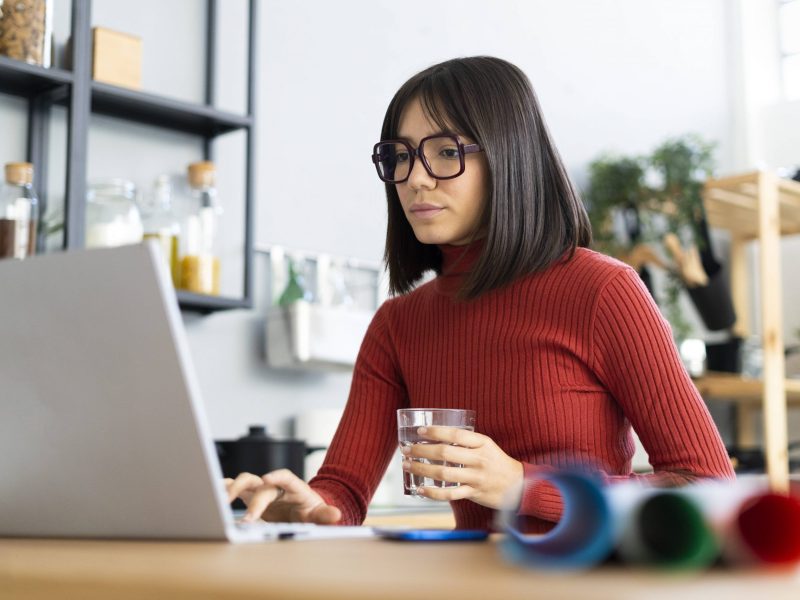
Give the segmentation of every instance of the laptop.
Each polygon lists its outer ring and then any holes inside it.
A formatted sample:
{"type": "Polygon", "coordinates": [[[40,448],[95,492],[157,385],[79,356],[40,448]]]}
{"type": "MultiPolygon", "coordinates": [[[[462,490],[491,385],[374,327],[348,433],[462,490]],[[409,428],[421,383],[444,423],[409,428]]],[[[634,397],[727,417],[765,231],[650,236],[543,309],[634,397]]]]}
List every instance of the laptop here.
{"type": "Polygon", "coordinates": [[[373,535],[369,527],[318,526],[306,524],[237,524],[229,505],[170,276],[155,242],[117,248],[77,251],[0,262],[0,532],[0,536],[224,540],[236,542],[294,538],[359,537],[373,535]]]}

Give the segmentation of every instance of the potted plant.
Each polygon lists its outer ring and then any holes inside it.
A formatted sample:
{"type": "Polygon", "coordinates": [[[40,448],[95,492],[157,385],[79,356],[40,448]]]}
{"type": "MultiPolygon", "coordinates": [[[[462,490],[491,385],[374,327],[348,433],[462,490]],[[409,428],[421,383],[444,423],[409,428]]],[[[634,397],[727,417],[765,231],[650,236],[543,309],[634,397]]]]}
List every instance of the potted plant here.
{"type": "MultiPolygon", "coordinates": [[[[686,289],[707,328],[713,331],[727,329],[733,326],[736,319],[730,292],[727,274],[714,255],[703,206],[702,196],[703,184],[712,174],[714,144],[705,141],[696,135],[686,135],[681,137],[669,139],[656,148],[650,157],[650,168],[655,174],[659,184],[653,191],[660,210],[664,215],[667,232],[671,234],[671,252],[680,267],[670,273],[666,292],[669,302],[672,297],[676,300],[682,288],[686,289]],[[697,257],[683,254],[680,246],[676,246],[676,239],[693,249],[697,257]],[[691,274],[701,266],[706,277],[696,277],[691,274]]],[[[669,306],[677,306],[677,302],[672,302],[669,306]]]]}
{"type": "Polygon", "coordinates": [[[685,338],[691,330],[679,306],[680,291],[686,288],[708,328],[714,330],[730,327],[735,319],[726,280],[722,275],[721,265],[714,259],[704,217],[702,198],[703,181],[711,175],[713,164],[713,145],[693,134],[666,140],[647,157],[626,157],[604,154],[591,163],[589,169],[589,187],[586,194],[587,206],[595,240],[595,249],[621,259],[637,268],[649,290],[654,293],[645,264],[655,264],[664,268],[668,276],[664,299],[666,315],[678,340],[685,338]],[[652,247],[656,243],[664,245],[674,259],[669,266],[652,247]],[[625,237],[614,223],[620,215],[624,224],[625,237]]]}
{"type": "Polygon", "coordinates": [[[596,250],[621,259],[635,268],[651,294],[655,297],[650,273],[646,264],[660,261],[648,243],[648,213],[644,210],[651,196],[644,181],[646,164],[645,158],[627,157],[604,154],[589,165],[590,183],[586,196],[588,212],[593,232],[593,245],[596,250]]]}
{"type": "Polygon", "coordinates": [[[606,154],[595,160],[589,166],[590,185],[586,195],[588,212],[593,232],[595,248],[607,254],[617,256],[625,252],[629,252],[638,239],[630,239],[641,237],[641,221],[635,226],[635,219],[641,219],[640,210],[645,204],[649,196],[644,183],[645,169],[641,158],[622,157],[606,154]],[[614,218],[619,211],[623,213],[626,224],[630,221],[632,225],[628,232],[628,240],[621,241],[615,231],[614,218]]]}

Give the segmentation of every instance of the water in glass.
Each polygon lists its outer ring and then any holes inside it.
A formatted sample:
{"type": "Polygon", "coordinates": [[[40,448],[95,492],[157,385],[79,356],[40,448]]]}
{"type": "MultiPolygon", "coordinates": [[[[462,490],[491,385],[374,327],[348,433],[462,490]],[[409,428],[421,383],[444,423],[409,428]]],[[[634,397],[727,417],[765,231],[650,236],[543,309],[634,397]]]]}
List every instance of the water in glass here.
{"type": "MultiPolygon", "coordinates": [[[[404,494],[408,495],[417,496],[417,488],[424,487],[450,488],[460,486],[460,483],[437,480],[403,471],[404,494]]],[[[440,442],[431,441],[424,438],[417,433],[418,426],[409,426],[405,427],[398,427],[399,443],[401,447],[406,447],[418,444],[439,444],[440,442]]],[[[451,467],[462,467],[463,465],[455,463],[448,463],[445,461],[439,461],[420,458],[416,458],[412,460],[427,464],[448,466],[451,467]]],[[[470,431],[474,431],[474,427],[470,426],[456,427],[470,431]]]]}

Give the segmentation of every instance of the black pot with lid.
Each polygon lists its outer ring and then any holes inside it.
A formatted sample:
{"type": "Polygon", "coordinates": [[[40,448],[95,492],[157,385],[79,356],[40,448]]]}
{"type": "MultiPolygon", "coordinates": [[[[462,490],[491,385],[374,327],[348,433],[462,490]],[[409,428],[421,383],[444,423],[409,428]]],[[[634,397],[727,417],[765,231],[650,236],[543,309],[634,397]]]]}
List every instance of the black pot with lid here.
{"type": "Polygon", "coordinates": [[[288,469],[302,479],[304,475],[304,461],[307,454],[320,448],[306,446],[305,441],[292,439],[276,439],[268,435],[265,425],[251,425],[247,434],[235,440],[222,440],[216,441],[216,448],[224,477],[235,478],[239,473],[248,472],[259,476],[275,470],[284,468],[288,469]]]}

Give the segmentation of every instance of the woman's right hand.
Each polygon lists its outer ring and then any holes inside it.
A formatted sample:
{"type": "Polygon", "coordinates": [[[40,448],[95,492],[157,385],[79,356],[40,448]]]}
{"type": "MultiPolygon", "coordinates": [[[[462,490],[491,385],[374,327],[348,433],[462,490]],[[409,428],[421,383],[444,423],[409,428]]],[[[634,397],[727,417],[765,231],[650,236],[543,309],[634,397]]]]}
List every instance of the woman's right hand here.
{"type": "Polygon", "coordinates": [[[225,478],[225,482],[229,503],[238,498],[242,499],[247,506],[247,511],[242,521],[249,522],[262,518],[267,521],[280,522],[307,522],[328,525],[337,523],[341,518],[341,510],[326,503],[323,498],[304,481],[287,469],[280,469],[266,474],[260,477],[250,473],[241,473],[235,479],[225,478]]]}

